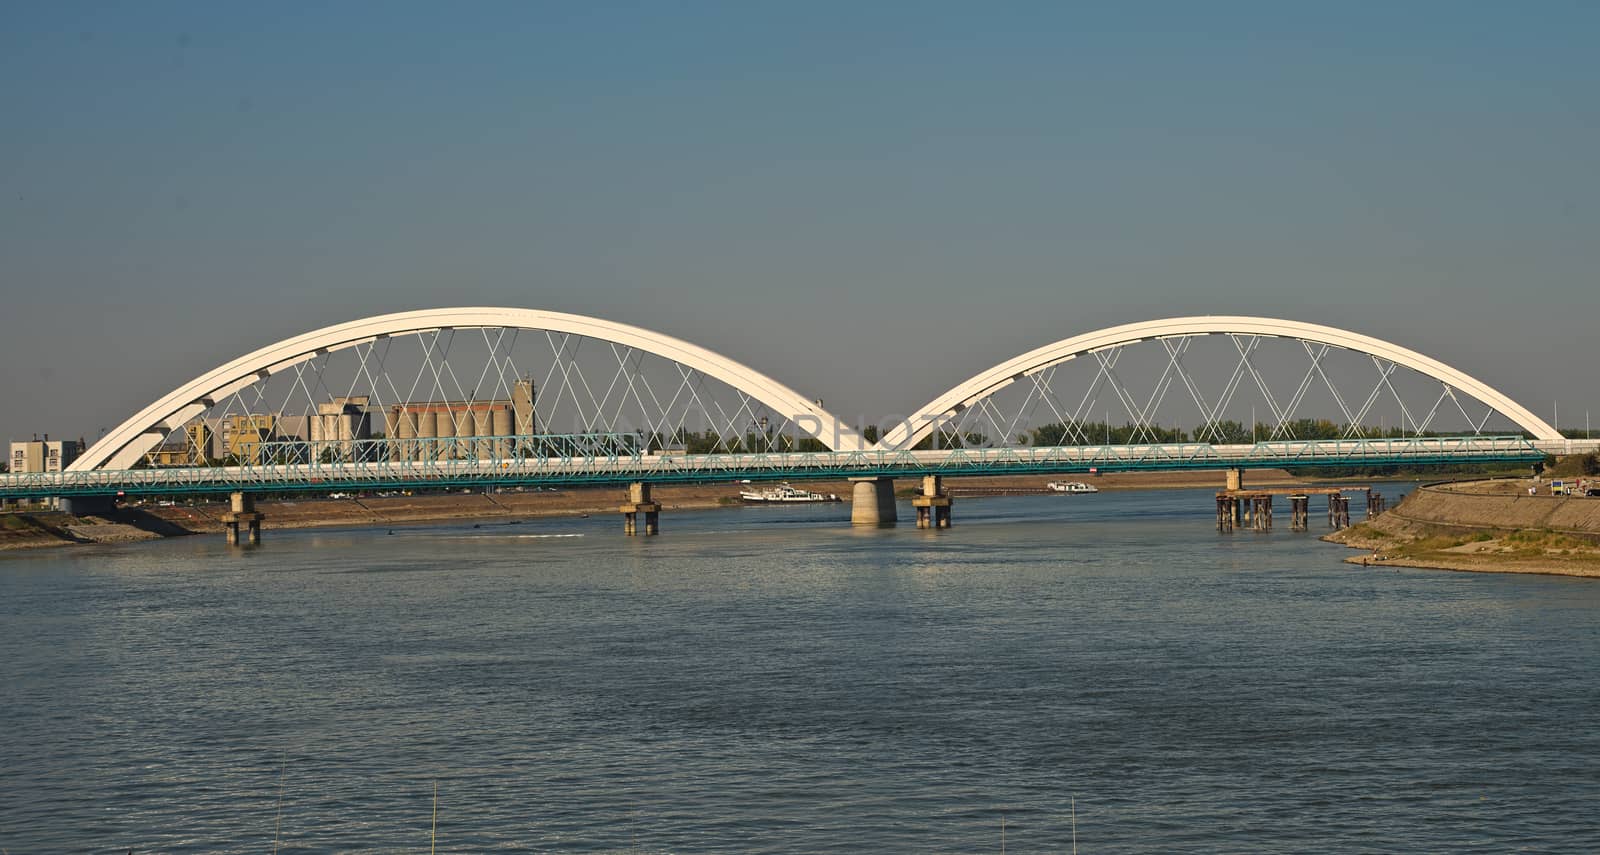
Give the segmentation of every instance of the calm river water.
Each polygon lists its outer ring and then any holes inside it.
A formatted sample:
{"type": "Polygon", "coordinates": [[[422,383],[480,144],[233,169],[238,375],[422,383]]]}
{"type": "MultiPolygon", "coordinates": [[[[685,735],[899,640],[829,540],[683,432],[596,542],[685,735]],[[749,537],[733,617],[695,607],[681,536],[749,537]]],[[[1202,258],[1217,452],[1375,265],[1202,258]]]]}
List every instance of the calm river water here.
{"type": "Polygon", "coordinates": [[[667,512],[661,538],[622,538],[619,517],[317,532],[268,531],[263,549],[239,554],[212,536],[125,547],[77,548],[0,559],[0,846],[11,852],[272,852],[347,852],[427,851],[437,781],[439,852],[1000,852],[1026,853],[1071,851],[1074,800],[1080,852],[1600,852],[1600,583],[1562,578],[1371,570],[1339,563],[1349,552],[1301,533],[1216,535],[1207,491],[958,500],[952,531],[851,531],[847,506],[667,512]]]}

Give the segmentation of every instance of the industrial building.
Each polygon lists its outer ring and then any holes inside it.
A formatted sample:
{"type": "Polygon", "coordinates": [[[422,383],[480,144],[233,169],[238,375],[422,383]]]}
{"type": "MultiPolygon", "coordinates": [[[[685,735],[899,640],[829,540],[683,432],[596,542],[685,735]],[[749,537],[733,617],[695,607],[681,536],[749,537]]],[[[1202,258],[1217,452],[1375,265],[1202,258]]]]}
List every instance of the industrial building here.
{"type": "Polygon", "coordinates": [[[433,401],[393,405],[386,415],[392,459],[421,460],[430,455],[435,459],[492,459],[513,456],[518,447],[515,437],[532,435],[536,432],[535,387],[532,380],[524,379],[514,385],[512,399],[477,401],[433,401]],[[448,442],[420,442],[416,440],[452,440],[448,442]]]}
{"type": "Polygon", "coordinates": [[[370,439],[372,435],[369,396],[338,397],[330,402],[319,404],[315,415],[310,418],[309,430],[310,450],[312,457],[319,460],[350,460],[355,457],[356,441],[370,439]]]}

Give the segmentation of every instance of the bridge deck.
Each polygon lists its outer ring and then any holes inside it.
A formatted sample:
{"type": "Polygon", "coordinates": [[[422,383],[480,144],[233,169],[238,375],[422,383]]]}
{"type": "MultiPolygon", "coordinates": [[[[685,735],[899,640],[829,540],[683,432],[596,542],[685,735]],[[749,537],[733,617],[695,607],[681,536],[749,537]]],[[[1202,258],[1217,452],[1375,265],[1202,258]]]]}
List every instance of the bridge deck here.
{"type": "Polygon", "coordinates": [[[1524,464],[1542,461],[1545,453],[1521,437],[1447,437],[1406,439],[1282,441],[1233,446],[1192,443],[1131,446],[1075,446],[937,450],[792,453],[734,453],[695,455],[646,453],[469,460],[379,460],[233,466],[74,471],[0,475],[0,498],[12,499],[99,495],[174,495],[231,492],[283,492],[408,489],[530,485],[570,486],[627,484],[632,482],[673,483],[875,477],[1083,474],[1097,472],[1209,470],[1232,468],[1431,466],[1471,464],[1524,464]]]}

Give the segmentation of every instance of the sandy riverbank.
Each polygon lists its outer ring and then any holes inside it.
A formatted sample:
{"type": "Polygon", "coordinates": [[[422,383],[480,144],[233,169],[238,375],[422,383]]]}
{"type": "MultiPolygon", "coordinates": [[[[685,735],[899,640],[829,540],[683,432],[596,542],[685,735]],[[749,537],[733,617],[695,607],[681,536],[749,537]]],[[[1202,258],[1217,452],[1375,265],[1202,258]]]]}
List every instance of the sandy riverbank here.
{"type": "MultiPolygon", "coordinates": [[[[617,488],[587,488],[551,491],[450,494],[329,499],[324,497],[258,502],[257,509],[265,515],[264,529],[394,525],[455,520],[525,518],[615,514],[624,496],[617,488]]],[[[113,515],[80,519],[57,513],[5,514],[0,519],[11,518],[10,528],[0,528],[0,550],[97,542],[117,542],[185,534],[222,532],[221,516],[228,508],[221,501],[169,507],[147,506],[121,509],[113,515]]],[[[1199,488],[1221,488],[1225,478],[1220,471],[1109,473],[1087,479],[1104,491],[1199,488]]],[[[653,494],[665,511],[738,506],[739,483],[657,486],[653,494]]],[[[1043,496],[1048,475],[948,479],[946,485],[960,501],[978,500],[962,491],[991,489],[1036,490],[1043,496]]],[[[1247,476],[1250,485],[1279,486],[1304,482],[1281,470],[1252,470],[1247,476]]],[[[812,491],[837,494],[848,504],[852,490],[849,481],[794,482],[812,491]]],[[[898,492],[906,496],[916,489],[915,479],[901,479],[898,492]]]]}
{"type": "Polygon", "coordinates": [[[1507,479],[1432,485],[1419,488],[1397,506],[1376,518],[1323,538],[1365,552],[1346,559],[1348,563],[1479,572],[1550,574],[1600,578],[1600,498],[1529,495],[1527,479],[1507,479]]]}

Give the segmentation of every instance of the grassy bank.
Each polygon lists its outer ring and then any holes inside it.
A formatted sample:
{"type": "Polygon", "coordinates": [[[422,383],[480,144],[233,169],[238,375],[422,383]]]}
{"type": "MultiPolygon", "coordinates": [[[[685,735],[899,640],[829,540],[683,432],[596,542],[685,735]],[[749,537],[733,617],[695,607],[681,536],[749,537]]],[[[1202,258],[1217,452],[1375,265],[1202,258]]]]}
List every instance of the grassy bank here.
{"type": "Polygon", "coordinates": [[[1416,490],[1392,510],[1374,519],[1323,538],[1361,550],[1366,554],[1345,559],[1352,563],[1482,572],[1527,573],[1600,577],[1600,499],[1528,494],[1526,479],[1433,485],[1416,490]]]}

